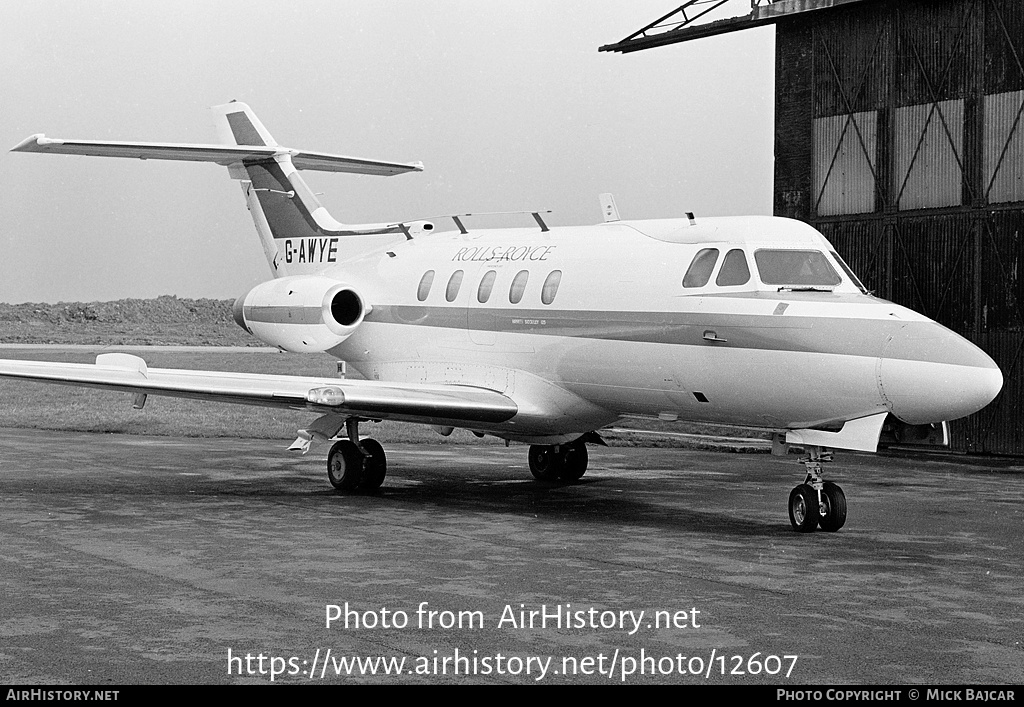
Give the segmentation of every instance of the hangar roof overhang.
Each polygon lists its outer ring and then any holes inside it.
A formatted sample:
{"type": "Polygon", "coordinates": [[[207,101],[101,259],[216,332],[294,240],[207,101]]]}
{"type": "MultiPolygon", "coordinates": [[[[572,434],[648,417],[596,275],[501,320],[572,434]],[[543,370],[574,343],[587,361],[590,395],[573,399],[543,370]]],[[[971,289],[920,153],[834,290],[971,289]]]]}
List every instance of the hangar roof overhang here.
{"type": "Polygon", "coordinates": [[[861,0],[751,0],[751,14],[699,24],[694,22],[731,0],[690,0],[668,14],[616,43],[600,46],[599,51],[626,53],[775,23],[793,16],[869,1],[861,0]]]}

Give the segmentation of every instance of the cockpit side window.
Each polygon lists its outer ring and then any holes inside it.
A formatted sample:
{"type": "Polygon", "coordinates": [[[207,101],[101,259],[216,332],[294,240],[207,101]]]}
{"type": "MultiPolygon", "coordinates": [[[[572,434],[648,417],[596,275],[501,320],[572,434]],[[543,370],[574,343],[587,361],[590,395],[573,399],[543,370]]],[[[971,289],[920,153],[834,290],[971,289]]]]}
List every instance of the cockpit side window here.
{"type": "Polygon", "coordinates": [[[745,254],[741,249],[732,249],[726,255],[716,280],[717,286],[737,286],[746,284],[750,278],[750,273],[745,254]]]}
{"type": "Polygon", "coordinates": [[[683,278],[682,285],[685,288],[691,288],[702,287],[706,285],[710,279],[719,255],[719,250],[715,248],[706,248],[698,252],[683,278]]]}
{"type": "Polygon", "coordinates": [[[821,251],[782,249],[760,249],[755,252],[755,260],[762,282],[768,285],[818,287],[833,287],[841,284],[841,278],[821,251]]]}
{"type": "Polygon", "coordinates": [[[862,293],[869,294],[869,292],[860,280],[854,273],[843,259],[836,252],[832,251],[831,252],[832,257],[836,260],[852,283],[859,288],[862,293]]]}

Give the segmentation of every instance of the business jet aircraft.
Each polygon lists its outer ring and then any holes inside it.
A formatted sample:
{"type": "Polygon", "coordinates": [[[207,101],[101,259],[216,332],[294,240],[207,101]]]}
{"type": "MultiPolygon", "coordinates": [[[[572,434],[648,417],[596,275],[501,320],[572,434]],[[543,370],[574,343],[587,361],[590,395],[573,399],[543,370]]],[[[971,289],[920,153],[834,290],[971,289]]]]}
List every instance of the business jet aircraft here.
{"type": "Polygon", "coordinates": [[[530,228],[475,230],[464,216],[454,216],[452,232],[435,232],[432,221],[347,225],[333,220],[297,173],[304,169],[388,176],[422,170],[422,165],[391,163],[279,147],[247,105],[234,102],[213,108],[222,145],[199,145],[61,140],[32,135],[12,151],[215,162],[240,183],[274,278],[241,296],[234,305],[235,321],[257,338],[287,351],[331,353],[364,376],[357,380],[148,368],[140,357],[116,353],[99,355],[94,365],[0,360],[0,376],[127,391],[140,409],[151,394],[306,410],[320,415],[290,447],[305,452],[313,443],[335,440],[327,461],[329,482],[341,492],[374,491],[385,479],[387,458],[379,442],[359,436],[360,422],[384,419],[431,425],[444,435],[456,428],[529,444],[529,469],[539,481],[576,481],[588,468],[587,443],[600,443],[599,430],[627,415],[771,428],[776,454],[793,445],[804,448],[805,480],[790,493],[789,516],[796,531],[837,531],[846,521],[847,503],[841,487],[821,477],[832,448],[875,451],[884,424],[927,425],[975,413],[1000,392],[1003,376],[992,360],[972,343],[918,313],[870,295],[822,235],[803,222],[771,217],[697,218],[621,221],[611,195],[602,195],[604,224],[550,229],[538,211],[530,228]]]}

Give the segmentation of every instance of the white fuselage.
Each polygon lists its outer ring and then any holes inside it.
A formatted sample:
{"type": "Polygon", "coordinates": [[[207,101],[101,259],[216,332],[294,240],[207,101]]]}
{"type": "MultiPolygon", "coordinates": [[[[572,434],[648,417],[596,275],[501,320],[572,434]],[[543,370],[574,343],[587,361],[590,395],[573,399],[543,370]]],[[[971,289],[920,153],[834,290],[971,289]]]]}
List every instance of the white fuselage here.
{"type": "Polygon", "coordinates": [[[433,234],[393,245],[388,250],[318,271],[356,288],[372,308],[352,335],[330,351],[370,379],[415,383],[451,383],[497,390],[515,400],[521,410],[513,420],[478,431],[526,441],[567,439],[610,423],[625,414],[783,429],[838,427],[847,421],[889,411],[910,423],[933,422],[970,414],[991,400],[1003,382],[997,367],[975,345],[917,313],[864,293],[821,235],[805,224],[766,216],[718,219],[617,222],[587,227],[489,230],[433,234]],[[765,283],[758,264],[759,252],[774,249],[823,252],[841,281],[827,288],[794,288],[765,283]],[[720,253],[705,285],[684,287],[683,278],[699,251],[720,253]],[[746,283],[731,285],[723,274],[725,254],[739,249],[751,275],[746,283]]]}

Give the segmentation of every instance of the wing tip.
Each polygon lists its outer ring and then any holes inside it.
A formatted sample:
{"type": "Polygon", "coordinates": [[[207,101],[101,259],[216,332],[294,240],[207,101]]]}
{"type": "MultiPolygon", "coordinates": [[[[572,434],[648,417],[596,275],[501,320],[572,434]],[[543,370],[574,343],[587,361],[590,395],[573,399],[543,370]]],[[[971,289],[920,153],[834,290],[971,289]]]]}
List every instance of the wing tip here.
{"type": "Polygon", "coordinates": [[[29,136],[20,142],[9,151],[14,152],[31,152],[38,151],[42,147],[49,144],[58,143],[59,141],[46,138],[44,134],[40,133],[29,136]]]}

